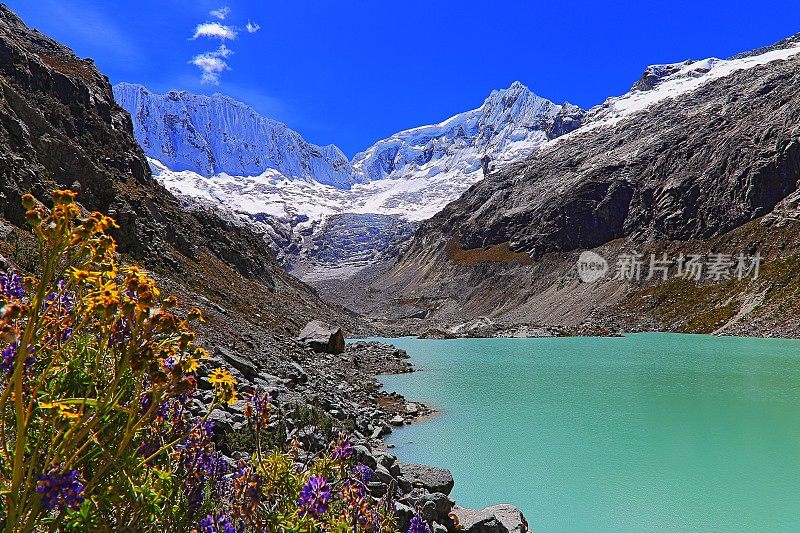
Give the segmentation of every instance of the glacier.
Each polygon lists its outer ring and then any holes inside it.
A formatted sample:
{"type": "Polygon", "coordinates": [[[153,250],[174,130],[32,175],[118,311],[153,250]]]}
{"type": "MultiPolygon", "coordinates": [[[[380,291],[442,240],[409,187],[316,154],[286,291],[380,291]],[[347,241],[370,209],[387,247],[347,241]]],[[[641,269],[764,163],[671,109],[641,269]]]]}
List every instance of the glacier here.
{"type": "Polygon", "coordinates": [[[319,147],[308,143],[285,125],[262,116],[248,106],[222,94],[203,96],[177,90],[158,95],[140,85],[123,83],[114,86],[115,100],[132,115],[135,135],[147,155],[155,178],[188,205],[223,210],[240,222],[252,225],[267,235],[276,253],[291,269],[303,262],[303,278],[325,278],[325,271],[341,273],[342,267],[356,269],[399,251],[417,223],[434,215],[484,176],[487,171],[521,159],[551,139],[578,128],[585,111],[568,103],[560,105],[538,96],[517,81],[507,89],[493,91],[481,106],[436,124],[402,131],[359,153],[350,162],[336,146],[319,147]],[[342,245],[342,253],[330,252],[337,242],[342,245]]]}

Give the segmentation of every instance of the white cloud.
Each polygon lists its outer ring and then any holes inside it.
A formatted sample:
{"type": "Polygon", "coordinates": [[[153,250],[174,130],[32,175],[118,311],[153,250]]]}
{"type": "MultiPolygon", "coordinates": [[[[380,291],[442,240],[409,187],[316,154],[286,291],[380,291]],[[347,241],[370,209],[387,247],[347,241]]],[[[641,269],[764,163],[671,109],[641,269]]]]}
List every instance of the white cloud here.
{"type": "MultiPolygon", "coordinates": [[[[240,32],[245,31],[251,34],[258,32],[261,28],[259,24],[249,20],[244,28],[223,24],[217,21],[207,21],[196,26],[192,40],[202,37],[214,39],[218,39],[223,42],[217,50],[204,53],[194,56],[189,63],[199,68],[202,74],[201,83],[219,85],[222,72],[231,69],[226,61],[234,52],[225,46],[224,42],[228,40],[235,40],[240,32]]],[[[226,19],[231,11],[227,5],[211,11],[210,15],[222,21],[226,19]]]]}
{"type": "Polygon", "coordinates": [[[196,39],[202,37],[217,38],[221,40],[231,40],[236,39],[237,31],[235,27],[222,25],[218,22],[207,22],[197,25],[192,39],[196,39]]]}
{"type": "Polygon", "coordinates": [[[217,50],[196,56],[189,62],[199,68],[202,74],[201,78],[201,82],[205,84],[218,85],[220,81],[220,76],[222,72],[230,69],[225,59],[231,56],[234,52],[222,44],[217,50]]]}
{"type": "Polygon", "coordinates": [[[224,20],[230,12],[232,10],[228,6],[224,6],[218,9],[210,11],[210,15],[221,20],[224,20]]]}

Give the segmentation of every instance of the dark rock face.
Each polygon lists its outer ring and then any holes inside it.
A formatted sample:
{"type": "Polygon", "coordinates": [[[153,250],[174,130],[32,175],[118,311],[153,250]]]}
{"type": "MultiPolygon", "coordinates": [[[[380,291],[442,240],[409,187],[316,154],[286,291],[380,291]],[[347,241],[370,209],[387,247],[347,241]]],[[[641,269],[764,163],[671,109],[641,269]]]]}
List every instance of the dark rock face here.
{"type": "MultiPolygon", "coordinates": [[[[583,122],[586,112],[580,108],[566,102],[562,108],[553,119],[549,121],[545,128],[545,132],[550,140],[577,129],[583,122]]],[[[488,174],[484,169],[484,175],[488,174]]]]}
{"type": "Polygon", "coordinates": [[[416,223],[410,222],[399,216],[374,214],[348,214],[331,215],[326,221],[322,229],[314,238],[315,250],[311,253],[311,258],[327,263],[356,262],[373,262],[380,257],[395,257],[401,250],[403,244],[411,238],[416,227],[416,223]]]}
{"type": "MultiPolygon", "coordinates": [[[[146,184],[150,179],[146,159],[133,138],[130,117],[116,105],[107,79],[94,66],[92,60],[82,60],[74,56],[71,51],[34,30],[29,30],[19,18],[4,5],[0,5],[0,153],[0,185],[2,214],[12,222],[22,225],[23,215],[19,202],[20,195],[29,192],[40,198],[46,198],[53,184],[66,188],[75,187],[80,193],[80,200],[89,208],[108,212],[113,209],[119,214],[128,212],[130,208],[119,197],[119,191],[128,183],[146,184]]],[[[121,244],[132,245],[130,241],[124,239],[121,244]]]]}
{"type": "Polygon", "coordinates": [[[337,327],[332,327],[319,321],[314,320],[308,323],[301,332],[298,339],[311,347],[315,351],[320,353],[339,354],[343,352],[345,347],[344,335],[341,328],[337,327]]]}
{"type": "MultiPolygon", "coordinates": [[[[658,103],[615,124],[577,131],[533,154],[529,159],[495,172],[420,226],[411,244],[380,287],[392,287],[391,297],[404,302],[416,299],[435,316],[441,309],[462,313],[464,318],[496,313],[502,306],[522,305],[553,285],[532,287],[553,270],[575,260],[569,252],[594,248],[620,239],[632,248],[641,249],[646,243],[700,241],[716,238],[772,211],[782,200],[796,191],[800,177],[800,99],[796,89],[800,83],[800,56],[745,69],[705,83],[696,90],[658,103]],[[500,256],[472,263],[455,260],[502,245],[535,258],[531,265],[516,265],[500,256]],[[452,243],[456,242],[458,254],[452,253],[452,243]]],[[[554,297],[553,306],[569,303],[554,297]]],[[[641,90],[651,83],[644,79],[641,90]]]]}
{"type": "Polygon", "coordinates": [[[456,507],[452,511],[458,518],[460,526],[468,533],[525,533],[529,531],[527,521],[520,511],[511,505],[501,504],[479,510],[475,510],[456,507]]]}

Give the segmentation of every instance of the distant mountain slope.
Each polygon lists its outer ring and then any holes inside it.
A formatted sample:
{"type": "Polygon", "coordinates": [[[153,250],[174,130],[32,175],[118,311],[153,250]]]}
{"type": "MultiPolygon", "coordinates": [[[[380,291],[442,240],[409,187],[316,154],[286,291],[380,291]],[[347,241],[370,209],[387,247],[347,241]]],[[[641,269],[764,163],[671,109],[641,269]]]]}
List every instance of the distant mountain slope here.
{"type": "MultiPolygon", "coordinates": [[[[658,301],[669,319],[659,324],[652,307],[635,305],[628,299],[644,297],[638,291],[659,284],[655,281],[636,283],[607,279],[594,284],[582,283],[575,275],[575,264],[580,250],[593,249],[613,262],[615,255],[624,251],[704,254],[717,249],[732,253],[761,251],[777,264],[797,254],[797,194],[800,164],[800,39],[794,38],[755,54],[744,54],[730,60],[708,60],[650,67],[628,95],[612,98],[587,113],[583,127],[546,144],[528,158],[490,175],[420,227],[410,246],[386,280],[377,281],[371,292],[376,301],[412,302],[442,322],[457,322],[484,315],[507,321],[576,325],[589,318],[619,325],[624,315],[640,328],[644,324],[670,329],[682,324],[693,331],[712,331],[739,310],[739,303],[761,301],[750,297],[770,290],[767,282],[728,288],[720,300],[708,299],[705,308],[696,304],[703,299],[682,301],[679,290],[658,301]],[[717,313],[715,320],[679,322],[681,314],[717,313]],[[636,318],[617,306],[626,302],[648,314],[636,318]],[[754,221],[774,211],[774,216],[754,221]],[[778,219],[783,229],[774,229],[778,219]]],[[[782,328],[792,317],[775,315],[774,321],[782,328]]],[[[777,312],[782,303],[779,298],[765,314],[777,312]]],[[[781,278],[779,282],[800,285],[800,279],[781,278]]],[[[763,333],[767,320],[749,331],[763,333]]],[[[700,292],[686,289],[682,294],[699,296],[700,292]]],[[[753,307],[741,316],[752,317],[753,307]]]]}
{"type": "Polygon", "coordinates": [[[322,276],[329,266],[338,277],[343,267],[359,268],[396,253],[413,229],[415,222],[429,218],[483,177],[484,167],[501,166],[530,153],[549,139],[579,127],[583,111],[568,104],[561,106],[537,96],[517,82],[508,89],[493,92],[480,108],[453,117],[441,123],[401,132],[357,155],[350,165],[335,147],[315,148],[286,126],[260,116],[247,106],[222,95],[207,97],[176,91],[159,96],[138,85],[120,84],[115,87],[116,99],[132,114],[135,134],[149,157],[157,180],[192,206],[224,206],[233,220],[249,224],[268,235],[276,252],[290,264],[311,263],[313,268],[301,268],[297,271],[312,278],[322,276]],[[341,215],[360,215],[347,218],[356,235],[389,230],[385,238],[367,238],[348,244],[327,233],[341,226],[326,219],[341,215]],[[330,246],[343,243],[342,253],[332,253],[330,246]],[[325,251],[317,245],[325,241],[325,251]]]}

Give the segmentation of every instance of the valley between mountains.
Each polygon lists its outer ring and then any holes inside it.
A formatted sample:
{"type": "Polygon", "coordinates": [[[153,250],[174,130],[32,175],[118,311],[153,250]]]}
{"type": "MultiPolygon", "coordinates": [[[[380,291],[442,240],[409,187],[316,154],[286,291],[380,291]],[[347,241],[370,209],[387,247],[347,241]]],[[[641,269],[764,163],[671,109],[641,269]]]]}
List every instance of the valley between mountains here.
{"type": "Polygon", "coordinates": [[[288,271],[314,286],[322,297],[361,314],[381,331],[435,336],[563,334],[657,330],[793,336],[797,326],[787,294],[798,286],[790,265],[796,261],[795,213],[798,172],[798,101],[793,95],[800,38],[793,38],[727,59],[710,58],[648,67],[628,92],[587,110],[541,98],[519,82],[490,94],[480,107],[435,124],[402,131],[362,151],[349,161],[336,146],[313,147],[294,131],[223,95],[204,96],[175,91],[159,96],[138,85],[120,84],[113,88],[117,102],[132,115],[135,136],[144,149],[155,177],[190,210],[213,209],[229,222],[259,232],[288,271]],[[589,249],[610,259],[626,253],[669,255],[736,254],[758,249],[765,264],[760,278],[709,283],[705,279],[615,280],[610,275],[596,283],[582,283],[574,267],[580,251],[589,249]]]}

